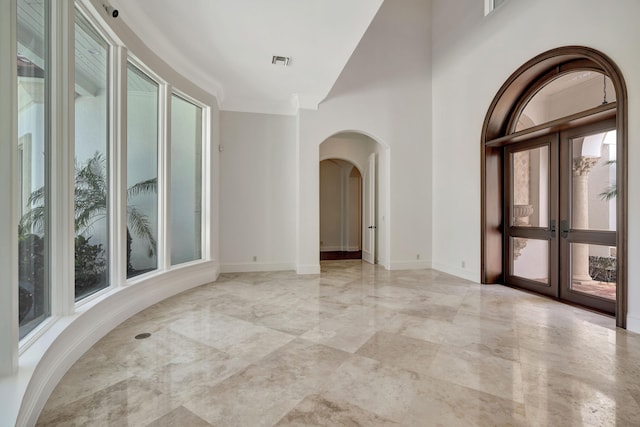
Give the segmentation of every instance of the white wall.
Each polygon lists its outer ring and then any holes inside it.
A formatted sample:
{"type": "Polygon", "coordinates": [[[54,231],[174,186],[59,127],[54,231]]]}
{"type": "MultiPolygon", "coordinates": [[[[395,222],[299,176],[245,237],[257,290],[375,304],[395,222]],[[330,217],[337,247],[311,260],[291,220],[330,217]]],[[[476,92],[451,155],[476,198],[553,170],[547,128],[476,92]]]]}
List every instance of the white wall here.
{"type": "MultiPolygon", "coordinates": [[[[594,48],[608,55],[620,68],[626,80],[629,97],[628,118],[640,115],[640,98],[634,96],[640,89],[640,50],[630,47],[629,40],[640,40],[640,27],[636,24],[640,11],[640,3],[635,0],[604,2],[597,0],[539,0],[534,2],[526,0],[510,0],[487,17],[483,16],[482,2],[474,0],[433,0],[433,155],[434,159],[433,230],[434,268],[480,281],[480,137],[483,121],[490,103],[501,86],[518,67],[536,55],[550,49],[567,45],[582,45],[594,48]],[[462,260],[466,261],[466,269],[461,268],[462,260]]],[[[640,258],[640,169],[629,167],[629,197],[628,260],[640,258]]],[[[628,328],[640,332],[640,264],[629,262],[629,305],[628,328]]],[[[629,120],[629,166],[640,161],[640,147],[635,143],[640,137],[640,121],[629,120]]]]}
{"type": "Polygon", "coordinates": [[[318,145],[331,136],[344,131],[357,131],[369,136],[386,148],[379,158],[379,164],[388,167],[389,175],[380,177],[383,188],[379,191],[390,196],[381,213],[385,221],[378,224],[378,232],[387,240],[387,250],[378,254],[379,263],[391,268],[417,268],[430,266],[431,256],[431,118],[430,1],[424,0],[386,0],[382,6],[336,83],[330,94],[317,111],[304,110],[299,113],[298,168],[297,230],[298,272],[305,273],[319,272],[318,255],[319,237],[318,174],[319,162],[318,145]]]}
{"type": "Polygon", "coordinates": [[[291,116],[230,112],[221,112],[221,175],[220,216],[222,225],[220,240],[222,272],[243,271],[287,270],[295,268],[295,144],[296,118],[291,116]]]}

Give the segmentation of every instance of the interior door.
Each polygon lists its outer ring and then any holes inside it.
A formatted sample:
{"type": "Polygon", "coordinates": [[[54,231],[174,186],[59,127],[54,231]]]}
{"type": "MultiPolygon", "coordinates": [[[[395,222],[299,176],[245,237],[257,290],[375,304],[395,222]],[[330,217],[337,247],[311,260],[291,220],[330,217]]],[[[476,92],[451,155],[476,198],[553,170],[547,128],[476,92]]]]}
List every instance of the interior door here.
{"type": "Polygon", "coordinates": [[[558,135],[554,134],[505,147],[505,201],[504,205],[505,231],[504,251],[505,283],[554,297],[559,297],[558,276],[558,253],[557,234],[558,200],[558,135]]]}
{"type": "Polygon", "coordinates": [[[368,165],[364,175],[364,198],[363,202],[364,206],[363,237],[363,242],[362,259],[368,263],[375,264],[376,230],[376,153],[372,153],[368,159],[368,165]]]}
{"type": "Polygon", "coordinates": [[[610,313],[615,313],[617,267],[616,262],[616,237],[617,233],[616,196],[616,141],[615,120],[570,130],[560,134],[561,148],[562,179],[560,198],[560,255],[566,268],[562,268],[560,298],[610,313]]]}

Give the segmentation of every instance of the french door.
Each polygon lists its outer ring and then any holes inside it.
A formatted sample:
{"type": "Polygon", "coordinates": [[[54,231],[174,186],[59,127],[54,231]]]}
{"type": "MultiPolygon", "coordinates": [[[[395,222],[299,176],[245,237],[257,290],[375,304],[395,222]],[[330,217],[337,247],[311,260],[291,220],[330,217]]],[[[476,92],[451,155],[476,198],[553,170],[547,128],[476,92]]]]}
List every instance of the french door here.
{"type": "Polygon", "coordinates": [[[615,313],[617,264],[616,259],[616,245],[615,120],[609,120],[512,144],[505,147],[504,248],[505,283],[613,314],[615,313]]]}

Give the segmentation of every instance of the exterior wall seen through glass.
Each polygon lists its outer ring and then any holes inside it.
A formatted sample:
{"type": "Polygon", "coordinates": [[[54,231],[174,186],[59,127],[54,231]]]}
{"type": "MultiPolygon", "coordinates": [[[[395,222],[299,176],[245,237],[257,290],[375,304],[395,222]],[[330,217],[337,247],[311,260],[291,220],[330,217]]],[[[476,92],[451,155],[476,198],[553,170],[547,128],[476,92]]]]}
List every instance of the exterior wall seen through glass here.
{"type": "Polygon", "coordinates": [[[20,222],[18,231],[19,311],[19,334],[20,340],[41,323],[50,313],[49,225],[49,190],[47,177],[49,172],[49,126],[46,118],[49,107],[49,66],[47,58],[49,49],[48,24],[49,9],[48,2],[32,2],[24,0],[17,0],[17,14],[18,30],[17,35],[18,91],[18,155],[20,215],[20,222]]]}
{"type": "Polygon", "coordinates": [[[76,301],[109,286],[109,179],[108,167],[109,159],[109,61],[109,45],[92,27],[80,13],[76,10],[75,27],[75,212],[75,295],[76,301]]]}
{"type": "Polygon", "coordinates": [[[127,263],[127,279],[154,270],[158,268],[157,252],[158,230],[158,105],[159,85],[130,63],[127,69],[127,229],[126,259],[127,263]]]}
{"type": "Polygon", "coordinates": [[[174,265],[195,260],[202,259],[202,241],[201,237],[202,207],[202,109],[178,96],[172,94],[171,107],[171,264],[174,265]]]}

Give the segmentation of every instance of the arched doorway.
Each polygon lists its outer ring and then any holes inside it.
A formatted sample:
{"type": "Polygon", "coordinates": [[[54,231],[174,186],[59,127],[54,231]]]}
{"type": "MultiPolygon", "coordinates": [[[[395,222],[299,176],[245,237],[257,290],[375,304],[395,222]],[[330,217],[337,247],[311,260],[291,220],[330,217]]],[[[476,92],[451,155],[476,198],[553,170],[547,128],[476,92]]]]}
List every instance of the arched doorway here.
{"type": "Polygon", "coordinates": [[[338,159],[328,159],[320,162],[320,260],[362,259],[362,174],[355,165],[349,161],[338,159]]]}
{"type": "MultiPolygon", "coordinates": [[[[350,170],[347,166],[343,168],[343,173],[349,172],[351,174],[355,168],[360,176],[361,187],[360,192],[360,241],[361,257],[363,261],[373,264],[379,263],[378,255],[388,250],[385,222],[385,214],[387,207],[387,199],[386,194],[382,198],[380,192],[386,187],[380,184],[387,176],[388,159],[385,148],[372,138],[359,132],[345,131],[336,134],[328,138],[320,144],[319,149],[320,166],[325,165],[336,168],[340,165],[354,165],[350,170]],[[334,163],[322,163],[328,160],[334,163]]],[[[319,251],[333,249],[322,236],[319,240],[319,251]]],[[[322,195],[320,195],[320,220],[322,223],[322,195]]]]}
{"type": "Polygon", "coordinates": [[[486,116],[482,133],[482,283],[502,283],[526,289],[616,315],[618,327],[625,327],[627,291],[626,270],[626,164],[627,160],[626,87],[618,67],[603,54],[590,48],[571,46],[548,51],[527,62],[510,77],[495,97],[486,116]]]}

